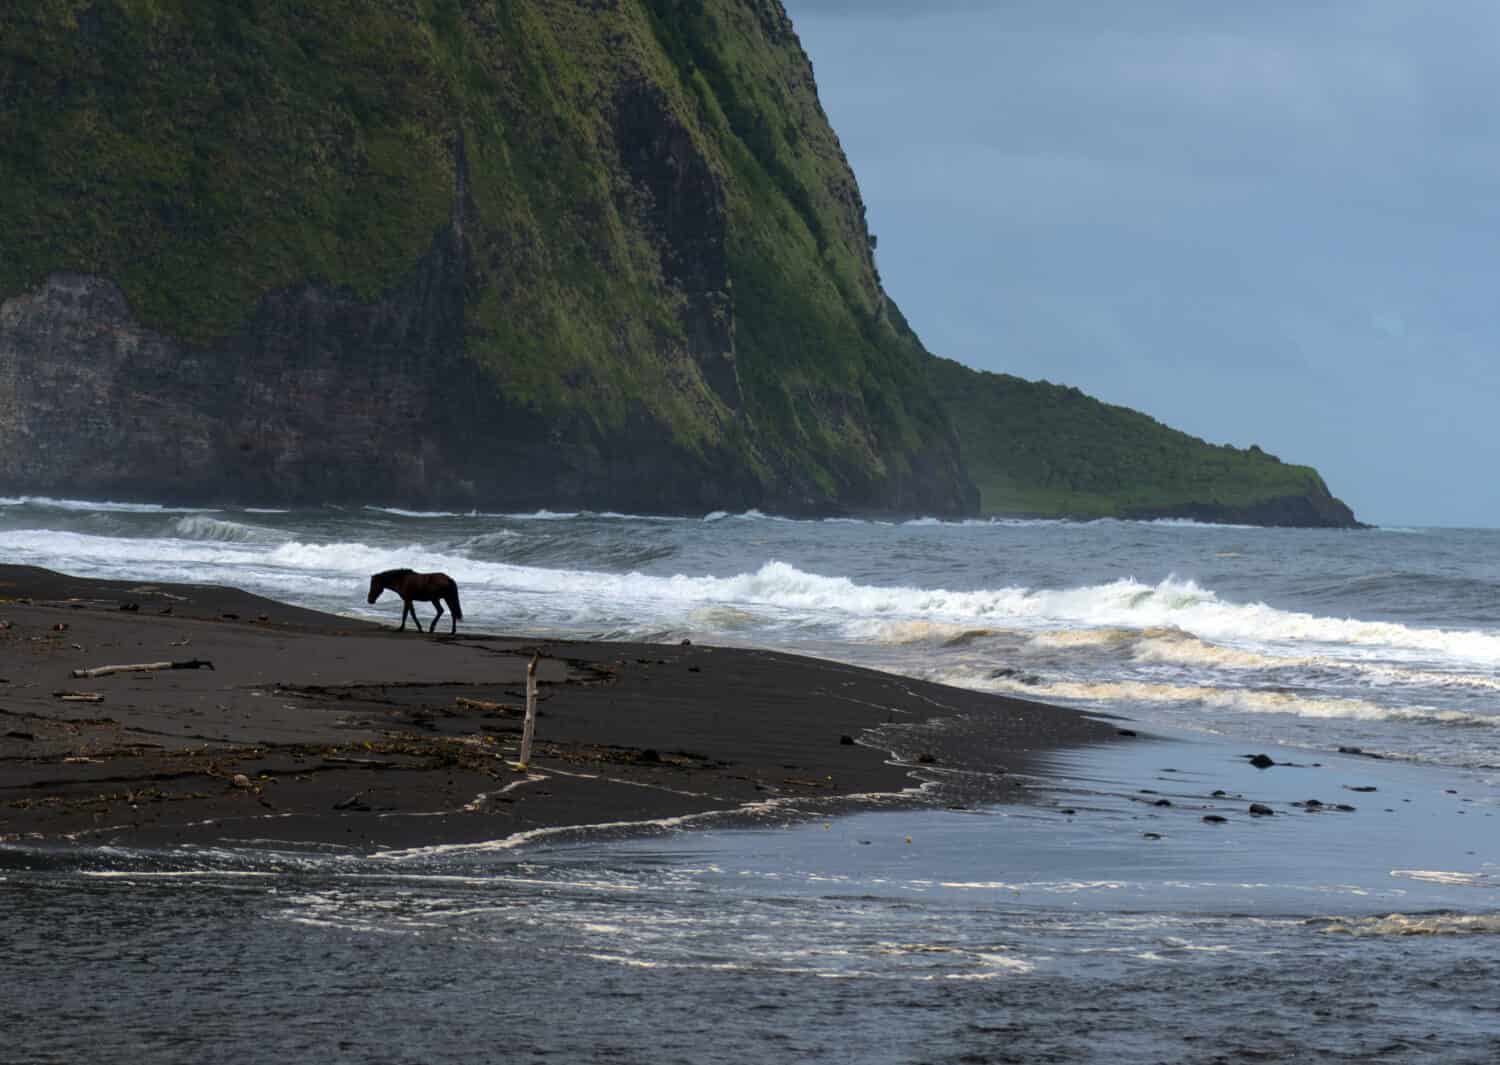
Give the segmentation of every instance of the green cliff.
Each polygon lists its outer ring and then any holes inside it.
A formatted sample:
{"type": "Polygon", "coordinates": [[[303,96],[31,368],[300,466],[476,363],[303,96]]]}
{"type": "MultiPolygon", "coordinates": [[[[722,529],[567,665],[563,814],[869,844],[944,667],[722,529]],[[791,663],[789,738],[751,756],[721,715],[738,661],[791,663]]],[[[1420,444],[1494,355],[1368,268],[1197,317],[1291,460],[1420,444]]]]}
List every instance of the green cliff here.
{"type": "MultiPolygon", "coordinates": [[[[756,506],[788,512],[874,511],[961,514],[996,508],[1074,508],[1076,496],[995,492],[1007,454],[989,451],[993,421],[945,392],[944,377],[882,291],[858,187],[817,99],[812,70],[779,0],[25,0],[0,12],[0,492],[59,491],[166,499],[589,507],[679,511],[756,506]]],[[[1251,497],[1283,483],[1258,477],[1214,492],[1251,497]]]]}
{"type": "Polygon", "coordinates": [[[1276,525],[1348,527],[1358,524],[1349,508],[1330,494],[1320,475],[1311,467],[1286,464],[1254,445],[1247,449],[1213,445],[1164,425],[1140,412],[1098,401],[1075,388],[973,370],[950,360],[934,358],[929,365],[933,386],[957,430],[968,469],[980,491],[983,514],[1134,518],[1180,517],[1211,521],[1276,525]]]}

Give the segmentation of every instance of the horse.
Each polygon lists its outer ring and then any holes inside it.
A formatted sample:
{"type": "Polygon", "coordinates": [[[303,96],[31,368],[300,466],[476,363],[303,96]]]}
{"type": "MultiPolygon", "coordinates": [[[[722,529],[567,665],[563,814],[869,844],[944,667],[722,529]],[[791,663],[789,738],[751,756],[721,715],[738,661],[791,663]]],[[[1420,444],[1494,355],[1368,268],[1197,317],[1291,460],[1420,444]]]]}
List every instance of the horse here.
{"type": "Polygon", "coordinates": [[[419,574],[408,568],[400,568],[377,573],[371,577],[367,602],[373,604],[386,589],[399,594],[404,602],[400,631],[404,631],[408,611],[420,632],[421,624],[414,607],[414,601],[432,602],[437,612],[428,631],[433,632],[443,613],[443,602],[447,603],[452,613],[450,634],[456,634],[456,622],[463,618],[456,582],[444,573],[419,574]]]}

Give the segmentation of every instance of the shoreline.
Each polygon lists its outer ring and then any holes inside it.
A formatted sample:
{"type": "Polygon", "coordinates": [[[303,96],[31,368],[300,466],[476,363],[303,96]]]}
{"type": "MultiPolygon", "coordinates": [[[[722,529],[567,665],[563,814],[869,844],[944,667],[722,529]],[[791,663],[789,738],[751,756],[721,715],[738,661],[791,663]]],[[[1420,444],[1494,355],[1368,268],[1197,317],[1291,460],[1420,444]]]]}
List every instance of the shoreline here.
{"type": "Polygon", "coordinates": [[[426,635],[296,607],[231,588],[78,578],[32,567],[0,565],[0,747],[0,844],[65,842],[160,847],[181,844],[336,846],[365,851],[482,843],[581,832],[641,833],[657,825],[716,816],[728,824],[835,814],[896,803],[971,806],[1017,800],[1048,754],[1133,735],[1096,715],[778,652],[705,646],[546,640],[474,633],[426,635]],[[513,770],[523,705],[525,667],[540,652],[537,737],[529,772],[513,770]],[[73,678],[70,671],[103,665],[186,659],[208,660],[214,667],[73,678]],[[98,701],[63,701],[63,690],[101,696],[98,701]]]}
{"type": "MultiPolygon", "coordinates": [[[[848,521],[875,524],[910,524],[932,521],[944,524],[974,524],[1020,522],[1046,522],[1084,525],[1107,521],[1144,524],[1179,522],[1228,528],[1367,531],[1386,527],[1357,520],[1347,523],[1290,522],[1255,516],[1262,509],[1284,503],[1284,496],[1237,508],[1216,504],[1164,505],[1117,512],[1003,510],[962,512],[911,511],[837,508],[828,510],[764,510],[759,506],[701,509],[644,508],[627,511],[593,509],[556,501],[514,510],[432,502],[429,509],[403,507],[399,503],[351,499],[331,505],[412,517],[463,517],[475,514],[492,517],[523,517],[534,514],[592,515],[694,522],[715,514],[734,517],[755,514],[769,519],[802,522],[848,521]]],[[[324,504],[174,496],[169,494],[114,493],[100,499],[81,499],[66,495],[16,490],[0,494],[0,502],[56,507],[114,509],[141,512],[156,510],[166,513],[289,512],[317,509],[324,504]]]]}

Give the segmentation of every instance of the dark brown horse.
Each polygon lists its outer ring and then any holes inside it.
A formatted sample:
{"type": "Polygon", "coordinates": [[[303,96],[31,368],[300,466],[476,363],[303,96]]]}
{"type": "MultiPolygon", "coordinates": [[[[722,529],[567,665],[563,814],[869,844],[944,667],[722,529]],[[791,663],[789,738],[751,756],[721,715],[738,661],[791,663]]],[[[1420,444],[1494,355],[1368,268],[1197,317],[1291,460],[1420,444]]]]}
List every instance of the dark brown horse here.
{"type": "Polygon", "coordinates": [[[410,614],[420,633],[421,625],[414,606],[415,601],[432,602],[438,611],[428,631],[433,632],[444,611],[442,603],[447,602],[452,614],[450,634],[456,633],[456,622],[463,617],[456,582],[444,573],[419,574],[408,568],[385,571],[372,575],[367,600],[372,605],[386,589],[396,592],[404,601],[400,631],[404,631],[407,614],[410,614]]]}

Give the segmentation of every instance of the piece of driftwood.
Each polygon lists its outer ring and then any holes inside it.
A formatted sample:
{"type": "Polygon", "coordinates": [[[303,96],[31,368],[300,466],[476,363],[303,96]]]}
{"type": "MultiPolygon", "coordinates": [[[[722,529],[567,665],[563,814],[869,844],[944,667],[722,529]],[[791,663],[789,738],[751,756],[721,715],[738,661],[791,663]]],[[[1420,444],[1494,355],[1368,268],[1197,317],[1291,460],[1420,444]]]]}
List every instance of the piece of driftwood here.
{"type": "Polygon", "coordinates": [[[464,708],[491,712],[520,713],[520,709],[512,704],[502,703],[459,696],[455,698],[455,704],[464,708]]]}
{"type": "Polygon", "coordinates": [[[75,702],[86,702],[95,703],[104,701],[104,696],[99,693],[60,690],[53,693],[54,697],[62,701],[75,702]]]}
{"type": "Polygon", "coordinates": [[[522,737],[517,764],[521,770],[528,769],[535,727],[537,691],[536,670],[540,656],[539,652],[534,654],[527,668],[526,681],[526,706],[522,737]]]}
{"type": "Polygon", "coordinates": [[[75,669],[70,674],[75,678],[94,678],[124,672],[135,672],[203,668],[214,669],[212,662],[207,660],[192,659],[190,660],[101,666],[88,669],[75,669]]]}

